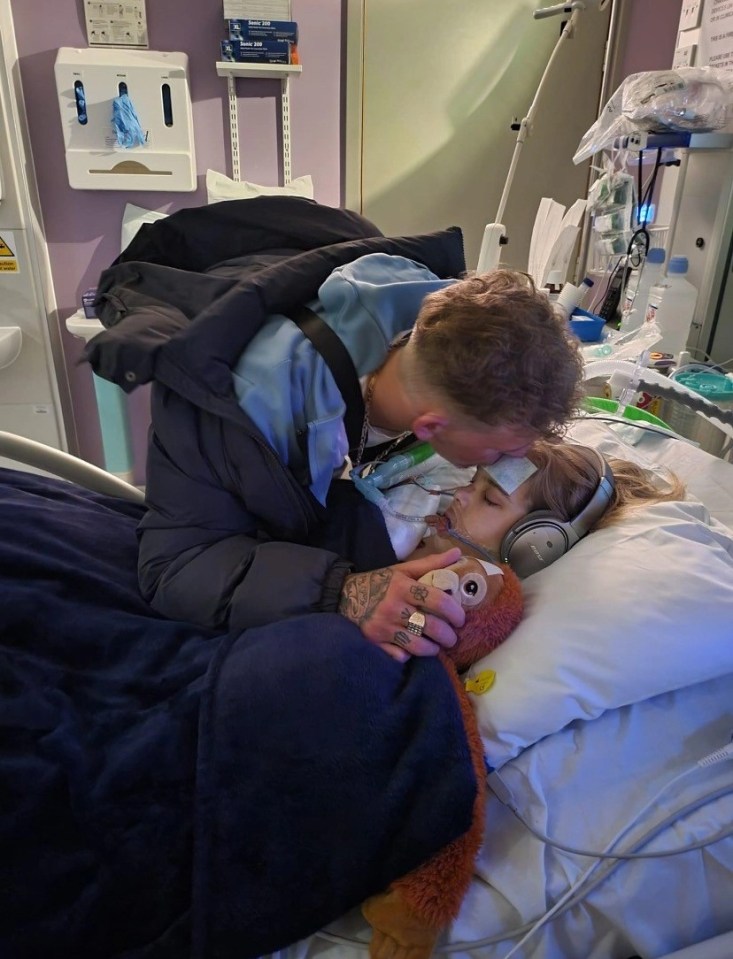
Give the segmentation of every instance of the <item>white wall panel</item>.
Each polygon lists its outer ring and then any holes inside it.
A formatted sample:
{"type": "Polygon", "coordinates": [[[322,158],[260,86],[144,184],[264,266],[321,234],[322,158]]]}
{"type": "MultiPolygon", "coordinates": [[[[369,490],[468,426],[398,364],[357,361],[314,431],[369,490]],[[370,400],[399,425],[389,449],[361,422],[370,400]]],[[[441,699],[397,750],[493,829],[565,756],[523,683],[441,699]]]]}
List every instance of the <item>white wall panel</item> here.
{"type": "MultiPolygon", "coordinates": [[[[438,229],[455,223],[464,229],[468,267],[476,266],[484,225],[494,219],[517,136],[510,124],[526,114],[561,28],[561,17],[536,22],[531,15],[537,4],[523,0],[453,0],[357,0],[349,4],[346,206],[360,209],[386,233],[399,234],[438,229]]],[[[514,267],[526,268],[532,224],[540,198],[548,195],[567,205],[587,193],[587,163],[575,168],[571,159],[582,136],[596,117],[609,10],[582,13],[576,37],[565,45],[541,102],[535,127],[522,152],[504,220],[511,238],[503,259],[514,267]]]]}

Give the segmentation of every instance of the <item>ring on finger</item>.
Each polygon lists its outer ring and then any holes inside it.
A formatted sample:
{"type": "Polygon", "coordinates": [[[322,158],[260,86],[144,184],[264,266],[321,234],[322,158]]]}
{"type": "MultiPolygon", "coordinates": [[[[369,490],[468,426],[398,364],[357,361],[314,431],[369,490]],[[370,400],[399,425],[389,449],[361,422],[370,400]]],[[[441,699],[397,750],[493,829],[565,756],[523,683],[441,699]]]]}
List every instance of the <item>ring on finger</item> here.
{"type": "Polygon", "coordinates": [[[422,636],[426,623],[426,617],[421,611],[417,610],[411,614],[407,622],[407,630],[411,633],[419,637],[422,636]]]}

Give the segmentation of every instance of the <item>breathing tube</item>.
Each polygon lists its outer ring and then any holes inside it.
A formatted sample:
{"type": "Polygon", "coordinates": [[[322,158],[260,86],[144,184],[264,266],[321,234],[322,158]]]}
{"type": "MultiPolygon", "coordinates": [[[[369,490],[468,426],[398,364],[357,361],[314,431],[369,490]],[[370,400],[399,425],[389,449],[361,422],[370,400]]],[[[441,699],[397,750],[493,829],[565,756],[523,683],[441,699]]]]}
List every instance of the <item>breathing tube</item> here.
{"type": "Polygon", "coordinates": [[[365,475],[358,469],[352,470],[351,476],[357,487],[368,499],[372,499],[374,492],[393,485],[401,474],[410,471],[414,465],[418,465],[434,454],[433,448],[426,442],[422,442],[409,449],[393,456],[384,462],[373,464],[366,463],[364,469],[370,469],[365,475]]]}
{"type": "MultiPolygon", "coordinates": [[[[429,459],[435,452],[431,445],[426,442],[422,442],[403,452],[395,455],[382,463],[368,463],[361,467],[352,469],[350,476],[358,490],[365,498],[379,507],[383,512],[402,520],[415,523],[424,523],[431,530],[470,548],[493,565],[500,562],[496,555],[454,528],[447,516],[434,514],[418,515],[409,515],[394,509],[382,491],[404,480],[413,478],[414,468],[429,459]]],[[[448,493],[448,489],[441,492],[448,493]]]]}
{"type": "Polygon", "coordinates": [[[458,531],[454,529],[448,517],[444,516],[431,516],[425,518],[429,527],[435,529],[441,534],[471,548],[489,562],[498,566],[501,562],[500,558],[494,553],[458,531]],[[436,519],[441,522],[435,522],[436,519]]]}
{"type": "Polygon", "coordinates": [[[380,463],[367,463],[351,470],[350,476],[356,487],[365,498],[379,507],[382,511],[400,519],[415,523],[425,523],[426,515],[408,515],[393,509],[382,490],[410,477],[413,468],[431,457],[435,452],[428,442],[421,442],[411,448],[380,463]]]}
{"type": "Polygon", "coordinates": [[[598,377],[610,376],[615,373],[622,374],[627,381],[622,392],[630,391],[635,392],[641,387],[653,390],[654,394],[667,399],[677,400],[692,410],[708,419],[728,436],[733,438],[733,409],[723,409],[681,383],[662,374],[655,370],[639,365],[634,366],[626,360],[599,360],[586,363],[584,371],[584,379],[588,380],[598,377]]]}

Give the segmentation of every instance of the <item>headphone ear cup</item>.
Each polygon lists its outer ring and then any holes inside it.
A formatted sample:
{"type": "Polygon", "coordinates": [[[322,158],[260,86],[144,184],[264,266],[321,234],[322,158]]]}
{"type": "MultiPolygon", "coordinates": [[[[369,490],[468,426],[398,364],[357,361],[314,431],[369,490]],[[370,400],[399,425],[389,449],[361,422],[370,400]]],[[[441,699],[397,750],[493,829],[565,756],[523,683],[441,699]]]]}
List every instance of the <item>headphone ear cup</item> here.
{"type": "Polygon", "coordinates": [[[535,511],[513,526],[504,537],[500,549],[501,559],[509,564],[520,578],[526,578],[536,572],[545,568],[565,554],[578,539],[571,526],[550,511],[535,511]]]}

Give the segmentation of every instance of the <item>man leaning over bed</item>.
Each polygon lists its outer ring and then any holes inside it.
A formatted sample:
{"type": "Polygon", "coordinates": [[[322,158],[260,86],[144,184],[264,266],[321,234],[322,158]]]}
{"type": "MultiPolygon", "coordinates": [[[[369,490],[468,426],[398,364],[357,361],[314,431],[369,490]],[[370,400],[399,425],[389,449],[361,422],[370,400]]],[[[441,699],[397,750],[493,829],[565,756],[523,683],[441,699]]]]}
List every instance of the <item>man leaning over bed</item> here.
{"type": "MultiPolygon", "coordinates": [[[[338,817],[385,817],[384,846],[370,845],[354,869],[360,876],[331,908],[355,905],[468,828],[475,783],[461,737],[459,713],[429,717],[428,703],[445,684],[429,663],[441,647],[452,647],[464,616],[459,604],[439,590],[417,583],[422,574],[456,561],[458,549],[419,561],[397,564],[379,510],[360,496],[348,479],[348,466],[385,456],[410,436],[426,441],[455,465],[491,463],[503,455],[522,456],[536,438],[559,432],[577,404],[581,365],[578,350],[543,294],[525,275],[506,270],[459,279],[465,268],[461,234],[456,228],[416,237],[387,238],[361,216],[297,198],[269,197],[182,211],[145,228],[100,280],[97,307],[107,330],[91,343],[87,354],[96,372],[128,389],[152,379],[152,422],[147,467],[147,513],[140,526],[140,583],[143,594],[160,614],[252,637],[257,626],[278,634],[278,626],[306,614],[337,614],[334,659],[348,646],[351,665],[332,664],[330,749],[341,696],[353,730],[363,709],[362,745],[379,764],[366,775],[353,765],[349,812],[341,795],[338,817]],[[400,701],[400,727],[416,748],[408,771],[404,757],[387,749],[399,693],[387,701],[370,699],[374,690],[405,690],[399,673],[406,668],[412,695],[422,682],[425,707],[400,701]],[[305,304],[316,339],[336,335],[349,355],[327,361],[291,317],[305,304]],[[344,670],[370,694],[364,699],[343,689],[344,670]],[[422,635],[405,629],[417,606],[425,614],[422,635]],[[356,384],[360,397],[346,405],[331,371],[334,365],[344,393],[356,384]],[[414,798],[424,788],[434,792],[422,815],[414,798]],[[365,642],[360,654],[354,644],[354,625],[365,642]],[[402,829],[409,818],[415,828],[406,839],[402,829]],[[396,854],[390,843],[410,845],[396,854]]],[[[303,641],[296,651],[289,635],[284,654],[297,661],[301,697],[314,667],[312,651],[324,638],[311,634],[312,619],[301,619],[303,641]]],[[[305,726],[326,721],[314,691],[305,726]]],[[[327,795],[326,783],[308,790],[309,803],[327,795]]],[[[330,913],[313,909],[314,924],[330,913]]],[[[301,922],[289,934],[308,931],[301,922]]],[[[323,696],[323,669],[316,680],[323,696]]]]}

